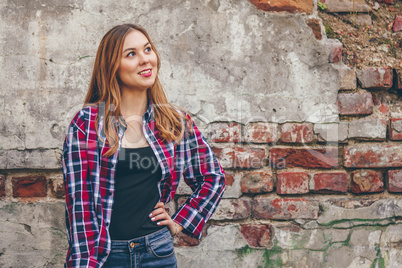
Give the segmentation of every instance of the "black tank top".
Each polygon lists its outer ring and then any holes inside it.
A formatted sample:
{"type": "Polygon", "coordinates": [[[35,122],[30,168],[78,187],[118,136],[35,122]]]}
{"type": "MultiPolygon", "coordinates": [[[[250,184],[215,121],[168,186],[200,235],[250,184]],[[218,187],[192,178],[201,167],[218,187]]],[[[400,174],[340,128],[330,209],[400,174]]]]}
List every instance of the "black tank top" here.
{"type": "Polygon", "coordinates": [[[121,148],[115,174],[115,185],[114,200],[110,228],[110,235],[112,240],[128,240],[155,232],[166,226],[159,226],[154,222],[150,220],[149,215],[153,210],[159,199],[159,193],[157,188],[157,184],[161,178],[161,168],[150,146],[141,148],[121,148]]]}

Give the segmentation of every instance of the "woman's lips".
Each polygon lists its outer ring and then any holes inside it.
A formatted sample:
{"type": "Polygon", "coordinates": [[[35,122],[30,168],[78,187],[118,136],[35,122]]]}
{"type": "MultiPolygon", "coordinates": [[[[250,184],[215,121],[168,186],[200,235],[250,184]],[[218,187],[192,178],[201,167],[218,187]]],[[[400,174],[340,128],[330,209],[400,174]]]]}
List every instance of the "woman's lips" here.
{"type": "Polygon", "coordinates": [[[147,69],[142,71],[138,74],[144,77],[148,77],[152,75],[152,69],[147,69]]]}

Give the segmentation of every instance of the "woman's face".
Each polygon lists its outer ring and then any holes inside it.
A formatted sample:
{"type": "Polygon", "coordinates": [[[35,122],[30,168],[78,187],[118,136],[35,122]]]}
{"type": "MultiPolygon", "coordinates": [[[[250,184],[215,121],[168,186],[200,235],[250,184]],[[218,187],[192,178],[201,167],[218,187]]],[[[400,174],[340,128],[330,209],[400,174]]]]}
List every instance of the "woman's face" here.
{"type": "Polygon", "coordinates": [[[141,91],[146,90],[154,84],[157,74],[157,57],[145,35],[136,29],[128,33],[124,41],[123,48],[123,53],[117,74],[121,81],[123,90],[130,90],[141,91]]]}

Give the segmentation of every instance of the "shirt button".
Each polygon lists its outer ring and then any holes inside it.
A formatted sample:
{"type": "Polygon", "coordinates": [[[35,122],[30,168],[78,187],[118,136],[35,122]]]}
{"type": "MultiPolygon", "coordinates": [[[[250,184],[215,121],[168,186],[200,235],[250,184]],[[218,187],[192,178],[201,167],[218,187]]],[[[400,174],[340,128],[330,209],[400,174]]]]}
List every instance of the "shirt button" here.
{"type": "Polygon", "coordinates": [[[130,245],[131,248],[134,248],[135,247],[135,243],[133,242],[131,242],[130,245]]]}

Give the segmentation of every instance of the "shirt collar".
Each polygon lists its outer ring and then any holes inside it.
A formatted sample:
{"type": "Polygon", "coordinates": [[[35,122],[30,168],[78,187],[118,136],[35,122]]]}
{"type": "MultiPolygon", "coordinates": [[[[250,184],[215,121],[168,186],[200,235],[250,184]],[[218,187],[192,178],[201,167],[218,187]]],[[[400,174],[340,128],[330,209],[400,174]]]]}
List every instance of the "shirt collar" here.
{"type": "Polygon", "coordinates": [[[152,120],[153,119],[154,105],[156,104],[154,104],[149,101],[148,103],[148,107],[145,113],[144,114],[143,119],[145,119],[145,122],[148,122],[152,120]]]}

